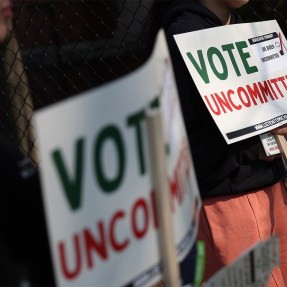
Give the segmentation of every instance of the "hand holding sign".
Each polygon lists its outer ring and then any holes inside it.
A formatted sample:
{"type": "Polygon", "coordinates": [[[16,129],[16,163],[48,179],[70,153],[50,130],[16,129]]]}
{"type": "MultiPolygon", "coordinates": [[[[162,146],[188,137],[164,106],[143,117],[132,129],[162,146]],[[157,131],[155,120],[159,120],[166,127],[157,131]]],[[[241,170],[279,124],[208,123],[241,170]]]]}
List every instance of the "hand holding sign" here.
{"type": "Polygon", "coordinates": [[[272,130],[271,132],[276,135],[278,135],[287,136],[287,124],[285,124],[281,126],[272,130]]]}
{"type": "Polygon", "coordinates": [[[271,131],[275,136],[275,138],[279,147],[281,153],[285,163],[287,162],[287,143],[285,137],[286,135],[287,137],[287,124],[285,124],[271,131]]]}

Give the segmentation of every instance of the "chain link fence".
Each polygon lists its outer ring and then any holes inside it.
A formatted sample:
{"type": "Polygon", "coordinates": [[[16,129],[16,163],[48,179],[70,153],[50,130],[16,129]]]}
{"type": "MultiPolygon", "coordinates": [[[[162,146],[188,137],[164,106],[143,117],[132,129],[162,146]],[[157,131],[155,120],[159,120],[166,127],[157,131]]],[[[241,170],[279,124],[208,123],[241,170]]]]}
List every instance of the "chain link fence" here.
{"type": "MultiPolygon", "coordinates": [[[[148,57],[151,43],[147,43],[144,31],[148,33],[145,20],[150,12],[153,0],[115,0],[111,1],[101,0],[14,0],[14,15],[13,20],[10,24],[11,32],[7,42],[0,47],[1,58],[0,73],[1,96],[0,105],[0,130],[11,138],[27,156],[37,163],[39,160],[35,143],[35,130],[31,121],[35,110],[80,93],[85,90],[98,86],[129,73],[141,65],[148,57]]],[[[287,0],[250,0],[249,4],[238,11],[246,22],[276,19],[285,35],[287,35],[287,0]]]]}

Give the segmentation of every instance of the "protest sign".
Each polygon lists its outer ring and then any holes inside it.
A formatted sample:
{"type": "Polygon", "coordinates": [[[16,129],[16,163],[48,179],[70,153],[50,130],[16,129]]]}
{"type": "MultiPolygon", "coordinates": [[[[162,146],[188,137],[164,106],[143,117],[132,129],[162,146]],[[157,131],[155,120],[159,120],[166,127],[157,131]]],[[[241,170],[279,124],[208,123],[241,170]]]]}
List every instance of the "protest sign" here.
{"type": "Polygon", "coordinates": [[[169,57],[163,31],[158,36],[154,51],[147,63],[134,72],[109,84],[86,92],[70,99],[38,111],[35,116],[41,159],[40,167],[46,215],[48,222],[49,235],[57,286],[97,286],[102,287],[125,286],[150,286],[162,277],[157,233],[158,225],[155,209],[155,193],[151,180],[149,154],[147,142],[146,117],[146,109],[160,101],[164,116],[164,129],[168,153],[167,160],[167,171],[170,190],[173,225],[178,260],[182,260],[190,249],[195,240],[200,200],[184,127],[182,119],[169,57]]]}
{"type": "Polygon", "coordinates": [[[260,22],[222,26],[215,28],[180,34],[174,36],[179,49],[187,67],[201,95],[204,102],[226,141],[229,144],[266,132],[287,122],[287,107],[286,103],[287,93],[287,58],[286,41],[277,22],[273,20],[260,22]]]}
{"type": "Polygon", "coordinates": [[[265,134],[261,134],[260,137],[263,147],[267,156],[275,155],[279,153],[280,153],[280,151],[278,145],[274,136],[270,133],[263,133],[265,134]]]}
{"type": "Polygon", "coordinates": [[[277,236],[274,236],[269,239],[265,241],[261,241],[245,252],[233,263],[217,272],[204,286],[207,287],[254,287],[258,286],[263,287],[267,287],[272,270],[280,264],[279,239],[277,236]]]}

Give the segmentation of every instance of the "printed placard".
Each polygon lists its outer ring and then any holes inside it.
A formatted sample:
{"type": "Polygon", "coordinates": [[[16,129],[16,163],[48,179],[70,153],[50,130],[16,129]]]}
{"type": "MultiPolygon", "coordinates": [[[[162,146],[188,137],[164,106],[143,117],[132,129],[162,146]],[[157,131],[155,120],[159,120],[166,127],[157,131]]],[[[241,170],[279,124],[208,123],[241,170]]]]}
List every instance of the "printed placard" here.
{"type": "Polygon", "coordinates": [[[271,273],[274,267],[278,266],[280,262],[280,244],[278,236],[274,236],[269,239],[265,241],[260,241],[250,249],[243,254],[232,264],[222,269],[213,276],[204,286],[207,287],[237,287],[241,286],[248,287],[257,287],[255,286],[267,287],[271,273]]]}
{"type": "Polygon", "coordinates": [[[226,141],[229,144],[260,134],[267,132],[287,122],[287,107],[286,103],[287,93],[287,61],[286,40],[277,22],[273,20],[252,23],[229,25],[192,32],[174,35],[176,42],[187,67],[197,87],[206,106],[226,141]]]}
{"type": "Polygon", "coordinates": [[[198,222],[198,213],[201,205],[195,176],[179,105],[175,83],[163,31],[158,36],[154,52],[148,62],[134,72],[123,78],[96,89],[91,90],[71,99],[59,103],[37,112],[35,116],[41,159],[40,169],[51,248],[57,284],[60,287],[96,286],[101,287],[132,286],[139,287],[150,286],[160,279],[162,275],[157,233],[158,225],[155,209],[155,193],[151,180],[145,113],[147,109],[160,102],[164,112],[171,113],[164,116],[165,128],[168,150],[167,166],[171,197],[172,215],[178,260],[182,260],[189,251],[195,240],[198,222]]]}
{"type": "Polygon", "coordinates": [[[265,152],[267,156],[270,156],[275,155],[280,153],[280,150],[276,141],[275,137],[270,133],[267,133],[260,135],[260,138],[265,152]]]}

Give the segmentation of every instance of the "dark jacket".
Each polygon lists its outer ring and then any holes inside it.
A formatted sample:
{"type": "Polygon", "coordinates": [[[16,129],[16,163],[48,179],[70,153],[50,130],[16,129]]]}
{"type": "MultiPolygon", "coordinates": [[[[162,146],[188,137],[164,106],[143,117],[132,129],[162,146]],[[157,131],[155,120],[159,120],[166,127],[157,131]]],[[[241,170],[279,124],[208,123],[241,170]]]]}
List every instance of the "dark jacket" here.
{"type": "MultiPolygon", "coordinates": [[[[276,182],[285,175],[285,172],[281,157],[271,162],[262,161],[258,159],[260,141],[258,136],[253,137],[227,146],[227,144],[206,107],[189,73],[173,37],[176,34],[209,28],[223,25],[216,15],[196,1],[189,0],[183,1],[179,0],[175,0],[166,8],[163,20],[163,26],[165,30],[172,60],[185,122],[194,163],[200,191],[202,198],[205,198],[218,195],[238,194],[256,190],[260,188],[268,186],[276,182]]],[[[232,23],[239,23],[241,18],[235,13],[232,16],[232,23]]]]}
{"type": "Polygon", "coordinates": [[[0,286],[20,286],[22,280],[28,280],[32,286],[54,286],[54,277],[49,247],[42,196],[38,171],[35,165],[19,151],[17,147],[5,135],[0,132],[0,191],[1,195],[0,210],[0,286]]]}

